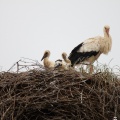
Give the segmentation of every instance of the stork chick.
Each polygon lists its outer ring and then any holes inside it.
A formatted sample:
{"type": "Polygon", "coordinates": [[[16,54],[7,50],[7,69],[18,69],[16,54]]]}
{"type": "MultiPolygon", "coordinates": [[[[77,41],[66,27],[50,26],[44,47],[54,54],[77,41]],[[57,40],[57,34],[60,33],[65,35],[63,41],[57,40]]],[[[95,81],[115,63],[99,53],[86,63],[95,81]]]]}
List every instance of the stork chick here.
{"type": "Polygon", "coordinates": [[[71,61],[67,58],[67,54],[64,52],[63,51],[62,56],[63,60],[59,59],[55,61],[55,68],[57,68],[61,70],[69,70],[69,69],[71,65],[71,61]]]}
{"type": "Polygon", "coordinates": [[[55,61],[55,67],[54,65],[55,69],[56,69],[56,68],[60,70],[65,70],[66,66],[65,62],[63,60],[59,59],[55,61]]]}
{"type": "Polygon", "coordinates": [[[104,35],[104,37],[99,36],[92,38],[90,38],[81,43],[72,50],[68,58],[69,58],[73,67],[81,64],[87,64],[87,66],[90,66],[90,71],[88,72],[92,73],[93,69],[93,65],[91,64],[93,64],[95,60],[97,60],[102,53],[104,54],[108,54],[108,53],[111,49],[112,43],[112,39],[109,33],[110,27],[106,25],[106,27],[105,25],[103,29],[104,35]]]}
{"type": "Polygon", "coordinates": [[[47,49],[44,53],[43,58],[42,56],[41,62],[43,60],[44,67],[49,68],[53,68],[55,64],[55,62],[49,60],[50,55],[50,51],[48,50],[47,49]]]}

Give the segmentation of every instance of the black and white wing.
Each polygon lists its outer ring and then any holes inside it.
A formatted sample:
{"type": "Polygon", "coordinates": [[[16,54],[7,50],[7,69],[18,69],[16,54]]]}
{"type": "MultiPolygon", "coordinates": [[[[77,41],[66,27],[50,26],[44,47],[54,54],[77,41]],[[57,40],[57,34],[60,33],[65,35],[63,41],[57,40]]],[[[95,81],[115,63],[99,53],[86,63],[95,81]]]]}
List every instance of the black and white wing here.
{"type": "Polygon", "coordinates": [[[95,56],[99,53],[100,47],[99,41],[94,38],[89,38],[91,39],[88,39],[83,42],[74,48],[71,52],[68,58],[69,58],[73,67],[75,64],[80,64],[78,63],[82,62],[87,59],[93,56],[95,56]]]}

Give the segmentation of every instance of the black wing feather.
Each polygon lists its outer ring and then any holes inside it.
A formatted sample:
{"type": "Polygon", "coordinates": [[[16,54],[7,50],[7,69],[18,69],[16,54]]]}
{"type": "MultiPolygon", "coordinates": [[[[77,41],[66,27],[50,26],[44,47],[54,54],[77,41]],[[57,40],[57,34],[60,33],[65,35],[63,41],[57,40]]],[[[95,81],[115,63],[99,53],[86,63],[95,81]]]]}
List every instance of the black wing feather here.
{"type": "Polygon", "coordinates": [[[98,51],[83,52],[76,52],[82,47],[83,43],[80,44],[73,49],[70,54],[68,58],[69,58],[73,67],[75,64],[79,64],[79,63],[84,61],[86,59],[92,57],[90,56],[95,56],[100,52],[98,51]]]}

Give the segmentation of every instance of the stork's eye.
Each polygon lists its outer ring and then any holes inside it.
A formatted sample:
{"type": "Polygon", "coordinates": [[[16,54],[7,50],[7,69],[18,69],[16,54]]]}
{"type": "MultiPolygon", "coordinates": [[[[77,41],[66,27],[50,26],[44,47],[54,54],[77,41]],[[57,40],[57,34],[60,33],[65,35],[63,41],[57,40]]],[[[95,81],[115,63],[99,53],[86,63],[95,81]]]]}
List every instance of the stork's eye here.
{"type": "Polygon", "coordinates": [[[48,52],[46,52],[45,54],[47,57],[48,53],[48,52]]]}

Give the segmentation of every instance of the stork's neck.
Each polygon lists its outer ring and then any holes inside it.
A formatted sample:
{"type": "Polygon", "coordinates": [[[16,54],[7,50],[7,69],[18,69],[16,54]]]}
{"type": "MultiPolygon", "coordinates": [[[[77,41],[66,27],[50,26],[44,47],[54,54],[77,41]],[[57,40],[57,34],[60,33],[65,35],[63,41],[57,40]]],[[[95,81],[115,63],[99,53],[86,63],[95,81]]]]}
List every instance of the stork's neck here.
{"type": "Polygon", "coordinates": [[[44,61],[43,61],[45,65],[49,63],[50,61],[49,62],[49,57],[44,58],[44,61]]]}
{"type": "Polygon", "coordinates": [[[110,36],[109,31],[108,32],[107,31],[104,31],[104,42],[102,43],[103,44],[103,53],[106,54],[111,50],[111,46],[112,46],[112,39],[111,36],[110,36]],[[104,44],[103,43],[104,43],[104,44]]]}
{"type": "Polygon", "coordinates": [[[107,38],[109,39],[110,35],[109,34],[109,30],[105,30],[104,28],[104,38],[108,39],[107,38]]]}
{"type": "Polygon", "coordinates": [[[68,59],[65,59],[66,64],[67,63],[71,63],[72,62],[68,59]]]}
{"type": "Polygon", "coordinates": [[[49,57],[45,57],[47,58],[44,58],[44,61],[49,61],[49,57]]]}
{"type": "Polygon", "coordinates": [[[64,61],[67,63],[71,63],[69,59],[65,56],[63,56],[64,61]]]}

